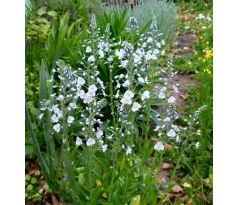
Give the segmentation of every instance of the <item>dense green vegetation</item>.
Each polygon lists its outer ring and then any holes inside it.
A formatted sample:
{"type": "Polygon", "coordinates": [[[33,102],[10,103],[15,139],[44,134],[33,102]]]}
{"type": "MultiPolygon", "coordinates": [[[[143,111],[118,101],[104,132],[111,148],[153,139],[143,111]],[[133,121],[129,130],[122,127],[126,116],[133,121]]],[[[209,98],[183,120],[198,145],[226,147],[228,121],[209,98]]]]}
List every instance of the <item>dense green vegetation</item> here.
{"type": "Polygon", "coordinates": [[[212,68],[213,64],[212,33],[212,1],[178,1],[174,2],[146,0],[132,8],[127,4],[120,5],[108,4],[104,1],[74,0],[66,1],[48,0],[46,1],[31,1],[26,10],[26,87],[26,199],[37,204],[59,200],[62,204],[116,204],[128,204],[133,205],[146,204],[212,204],[212,152],[213,148],[212,133],[212,68]],[[183,80],[188,74],[195,80],[184,89],[182,83],[175,81],[176,76],[183,80]]]}

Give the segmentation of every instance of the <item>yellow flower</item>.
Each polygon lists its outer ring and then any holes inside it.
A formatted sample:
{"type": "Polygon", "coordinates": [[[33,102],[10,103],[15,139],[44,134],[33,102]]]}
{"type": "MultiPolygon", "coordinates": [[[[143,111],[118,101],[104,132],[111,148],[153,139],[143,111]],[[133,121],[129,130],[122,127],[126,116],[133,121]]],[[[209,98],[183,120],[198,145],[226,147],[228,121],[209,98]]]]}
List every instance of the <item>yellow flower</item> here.
{"type": "MultiPolygon", "coordinates": [[[[102,182],[98,179],[96,179],[96,183],[97,187],[102,185],[102,182]]],[[[105,192],[101,195],[105,198],[107,198],[107,194],[105,192]]]]}
{"type": "Polygon", "coordinates": [[[202,35],[199,37],[201,41],[202,39],[203,41],[203,36],[202,35]]]}
{"type": "Polygon", "coordinates": [[[96,182],[97,186],[101,186],[102,184],[100,180],[98,179],[96,179],[96,182]]]}
{"type": "Polygon", "coordinates": [[[206,49],[205,54],[206,52],[205,56],[207,59],[213,56],[213,49],[208,50],[210,49],[206,49]]]}
{"type": "Polygon", "coordinates": [[[107,198],[107,194],[105,192],[101,195],[105,198],[107,198]]]}
{"type": "Polygon", "coordinates": [[[205,68],[203,71],[203,72],[208,74],[211,75],[211,70],[209,68],[205,68]]]}

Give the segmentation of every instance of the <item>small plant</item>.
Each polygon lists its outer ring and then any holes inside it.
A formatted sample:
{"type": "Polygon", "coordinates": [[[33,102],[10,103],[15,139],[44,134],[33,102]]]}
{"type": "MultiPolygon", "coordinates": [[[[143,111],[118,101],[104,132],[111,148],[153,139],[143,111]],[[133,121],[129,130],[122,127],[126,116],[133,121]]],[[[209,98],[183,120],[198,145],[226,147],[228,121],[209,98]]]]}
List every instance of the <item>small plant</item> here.
{"type": "Polygon", "coordinates": [[[25,197],[29,200],[33,201],[34,202],[41,201],[43,193],[43,189],[41,188],[40,187],[39,182],[40,172],[41,171],[37,170],[32,175],[28,174],[25,175],[25,197]]]}
{"type": "Polygon", "coordinates": [[[164,37],[165,40],[170,42],[174,39],[175,35],[176,23],[177,19],[176,6],[170,0],[169,2],[162,0],[145,0],[140,4],[139,4],[132,10],[130,10],[129,14],[130,16],[134,16],[137,20],[138,21],[138,25],[141,26],[145,25],[147,22],[151,21],[154,16],[156,19],[158,28],[161,33],[163,33],[164,37]]]}

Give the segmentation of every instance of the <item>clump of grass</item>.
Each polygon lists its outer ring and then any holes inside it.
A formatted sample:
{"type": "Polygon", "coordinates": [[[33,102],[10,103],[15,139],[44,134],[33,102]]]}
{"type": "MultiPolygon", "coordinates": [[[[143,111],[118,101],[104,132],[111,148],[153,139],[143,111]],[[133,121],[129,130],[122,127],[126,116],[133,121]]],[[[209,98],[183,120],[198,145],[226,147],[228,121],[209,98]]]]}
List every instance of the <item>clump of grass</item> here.
{"type": "Polygon", "coordinates": [[[140,25],[144,25],[154,17],[156,18],[158,24],[158,28],[160,32],[164,34],[164,38],[168,41],[170,41],[174,39],[175,33],[177,17],[177,10],[175,4],[171,1],[168,2],[163,0],[145,0],[141,2],[141,5],[136,6],[132,11],[131,9],[129,13],[131,16],[135,16],[138,21],[139,26],[140,25]]]}

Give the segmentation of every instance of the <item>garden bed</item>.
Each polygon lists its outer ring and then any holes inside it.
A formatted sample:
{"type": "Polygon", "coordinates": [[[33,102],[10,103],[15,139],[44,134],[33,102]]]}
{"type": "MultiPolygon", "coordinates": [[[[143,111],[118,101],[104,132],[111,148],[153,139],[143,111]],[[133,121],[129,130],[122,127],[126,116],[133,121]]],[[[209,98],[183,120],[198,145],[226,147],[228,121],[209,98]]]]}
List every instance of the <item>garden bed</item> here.
{"type": "Polygon", "coordinates": [[[212,34],[211,5],[208,3],[203,14],[198,5],[179,3],[175,4],[162,1],[149,0],[137,5],[132,11],[130,7],[104,7],[99,0],[95,4],[85,1],[69,2],[62,7],[54,1],[39,2],[32,4],[32,9],[27,12],[26,35],[28,46],[26,53],[26,94],[27,98],[26,109],[26,204],[50,204],[54,205],[81,204],[95,205],[102,204],[128,204],[132,205],[149,204],[212,204],[212,34]],[[176,24],[176,10],[180,16],[176,24]],[[144,15],[143,11],[150,11],[144,15]]]}

